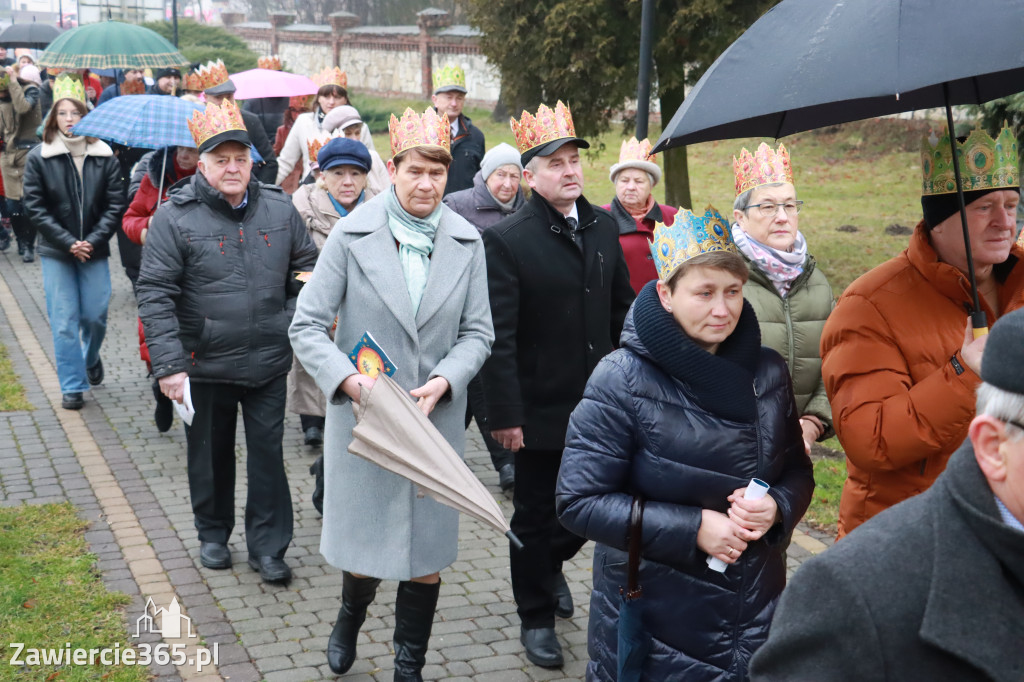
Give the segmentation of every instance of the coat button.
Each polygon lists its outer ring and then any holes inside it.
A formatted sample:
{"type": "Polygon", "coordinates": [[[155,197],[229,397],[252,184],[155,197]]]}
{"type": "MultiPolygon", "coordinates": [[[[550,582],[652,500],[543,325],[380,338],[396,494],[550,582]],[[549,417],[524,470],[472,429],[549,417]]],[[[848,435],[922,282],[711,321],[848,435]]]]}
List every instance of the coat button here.
{"type": "Polygon", "coordinates": [[[585,289],[585,293],[589,294],[590,292],[590,288],[588,287],[586,288],[585,289]]]}
{"type": "Polygon", "coordinates": [[[592,343],[588,343],[588,351],[593,352],[594,348],[594,347],[592,343]]]}

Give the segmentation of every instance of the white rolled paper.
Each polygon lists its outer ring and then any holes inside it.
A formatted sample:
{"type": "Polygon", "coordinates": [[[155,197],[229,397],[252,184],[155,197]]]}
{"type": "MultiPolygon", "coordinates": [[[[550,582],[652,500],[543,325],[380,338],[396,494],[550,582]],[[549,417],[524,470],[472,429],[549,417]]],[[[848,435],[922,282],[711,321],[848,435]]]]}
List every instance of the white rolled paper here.
{"type": "MultiPolygon", "coordinates": [[[[744,499],[756,500],[761,499],[766,495],[770,487],[766,482],[756,478],[752,478],[747,487],[744,494],[744,499]]],[[[729,565],[720,559],[709,555],[706,562],[709,568],[720,573],[724,572],[729,565]]]]}

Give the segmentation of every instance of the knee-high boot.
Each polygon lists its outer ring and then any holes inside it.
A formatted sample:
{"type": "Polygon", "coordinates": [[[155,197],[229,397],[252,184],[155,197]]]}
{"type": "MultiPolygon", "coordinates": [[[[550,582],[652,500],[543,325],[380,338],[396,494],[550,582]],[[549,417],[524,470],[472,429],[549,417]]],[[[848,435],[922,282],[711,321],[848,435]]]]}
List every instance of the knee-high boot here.
{"type": "Polygon", "coordinates": [[[374,578],[358,578],[348,572],[343,572],[342,604],[338,617],[328,641],[327,652],[328,665],[335,674],[342,674],[348,671],[355,661],[357,639],[360,628],[365,620],[367,607],[372,603],[381,580],[374,578]]]}
{"type": "Polygon", "coordinates": [[[394,635],[395,663],[394,682],[423,682],[421,671],[425,664],[425,659],[440,589],[440,582],[431,584],[403,581],[399,585],[395,610],[396,625],[394,635]]]}
{"type": "Polygon", "coordinates": [[[11,221],[13,230],[17,240],[20,254],[22,255],[25,262],[32,262],[34,259],[34,253],[37,231],[34,224],[24,213],[12,216],[11,221]]]}

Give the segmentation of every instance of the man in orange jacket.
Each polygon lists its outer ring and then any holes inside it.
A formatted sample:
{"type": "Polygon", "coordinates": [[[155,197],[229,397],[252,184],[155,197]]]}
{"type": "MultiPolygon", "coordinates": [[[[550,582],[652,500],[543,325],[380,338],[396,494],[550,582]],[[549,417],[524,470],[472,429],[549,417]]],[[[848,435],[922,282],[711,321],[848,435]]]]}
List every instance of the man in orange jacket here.
{"type": "MultiPolygon", "coordinates": [[[[964,440],[975,411],[975,392],[986,336],[974,340],[968,315],[973,306],[967,277],[968,265],[955,186],[949,135],[937,140],[933,137],[923,142],[923,219],[917,226],[906,250],[857,279],[843,294],[825,326],[821,343],[824,381],[833,412],[834,427],[847,455],[848,476],[840,504],[839,532],[840,538],[879,512],[927,489],[944,469],[949,457],[964,440]]],[[[1024,305],[1024,249],[1014,244],[1019,187],[1017,141],[1006,127],[996,140],[977,129],[958,147],[973,260],[981,305],[991,325],[999,316],[1024,305]]]]}

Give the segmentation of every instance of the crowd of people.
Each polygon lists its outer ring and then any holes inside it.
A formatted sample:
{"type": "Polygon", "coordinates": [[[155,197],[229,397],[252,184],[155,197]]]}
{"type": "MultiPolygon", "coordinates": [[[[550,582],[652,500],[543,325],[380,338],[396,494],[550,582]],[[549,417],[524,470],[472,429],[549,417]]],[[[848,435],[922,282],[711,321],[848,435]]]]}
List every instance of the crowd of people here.
{"type": "Polygon", "coordinates": [[[390,158],[380,157],[338,67],[315,74],[316,95],[234,102],[235,86],[222,62],[212,62],[187,73],[160,69],[147,89],[141,70],[123,71],[102,84],[88,74],[42,74],[32,63],[10,65],[0,83],[3,195],[0,251],[9,248],[8,222],[26,264],[39,255],[64,409],[82,409],[88,389],[105,381],[101,352],[110,297],[110,241],[115,235],[138,302],[140,353],[153,383],[155,428],[172,428],[175,402],[189,404],[186,465],[202,567],[231,568],[238,410],[246,438],[245,540],[248,565],[268,583],[288,583],[293,514],[283,446],[286,409],[298,415],[323,518],[320,552],[343,576],[338,615],[325,649],[330,670],[343,675],[356,661],[359,631],[382,580],[398,581],[394,634],[395,680],[421,680],[444,570],[458,558],[458,512],[418,493],[414,483],[347,452],[356,420],[353,407],[376,382],[349,355],[367,335],[387,353],[396,380],[458,454],[475,418],[503,490],[513,495],[511,577],[524,654],[538,667],[559,668],[565,661],[554,621],[575,614],[563,567],[589,539],[596,542],[588,638],[588,680],[618,680],[622,591],[633,573],[643,587],[640,622],[652,640],[640,680],[1019,679],[1021,557],[1024,553],[1024,311],[1024,249],[1015,243],[1019,180],[1017,142],[1007,128],[995,139],[978,130],[962,141],[946,135],[924,142],[922,218],[905,251],[857,279],[837,300],[798,223],[802,208],[788,148],[765,145],[735,155],[732,220],[711,206],[693,211],[658,204],[652,192],[662,175],[648,140],[626,140],[608,174],[616,193],[603,207],[584,197],[583,140],[562,101],[511,120],[515,143],[491,146],[465,113],[466,73],[455,64],[434,70],[431,106],[390,118],[390,158]],[[145,92],[206,101],[187,121],[194,143],[144,153],[74,133],[92,103],[145,92]],[[810,561],[786,590],[786,549],[814,491],[811,445],[837,434],[848,460],[837,547],[810,561]],[[972,334],[967,271],[973,269],[992,334],[972,334]],[[951,166],[960,148],[971,251],[966,250],[951,166]],[[745,495],[751,480],[768,489],[762,498],[745,495]]]}

